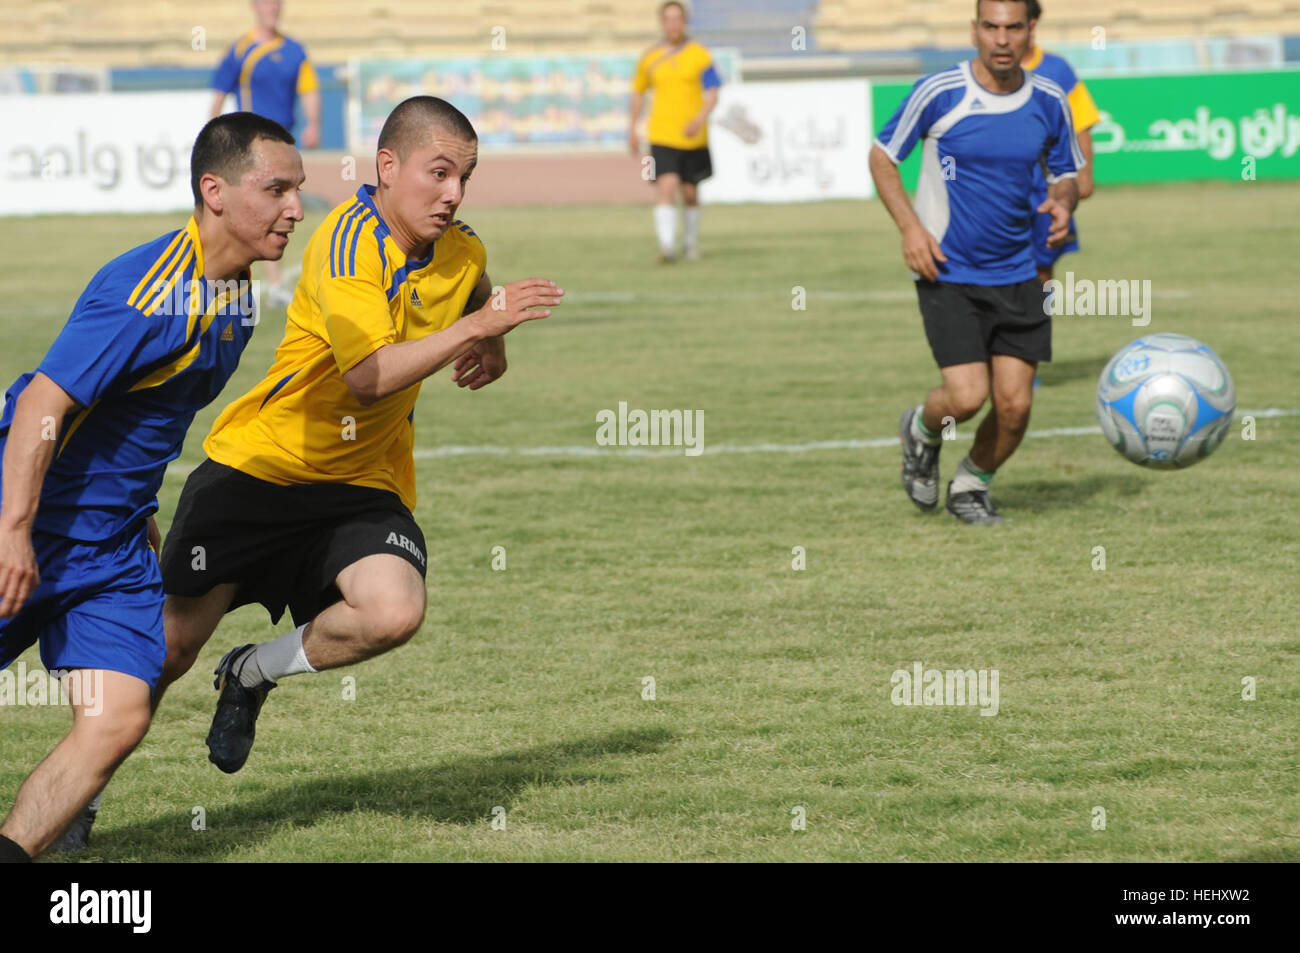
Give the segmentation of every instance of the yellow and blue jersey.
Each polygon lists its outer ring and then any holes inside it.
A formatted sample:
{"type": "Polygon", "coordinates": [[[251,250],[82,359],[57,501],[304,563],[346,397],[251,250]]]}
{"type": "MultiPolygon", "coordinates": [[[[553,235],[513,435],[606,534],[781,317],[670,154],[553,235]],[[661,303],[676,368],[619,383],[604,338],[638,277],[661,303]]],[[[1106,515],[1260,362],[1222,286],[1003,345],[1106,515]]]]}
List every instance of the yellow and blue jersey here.
{"type": "MultiPolygon", "coordinates": [[[[256,323],[255,303],[246,271],[240,280],[214,283],[203,278],[204,261],[197,223],[192,217],[185,227],[125,253],[100,269],[88,284],[37,370],[56,383],[82,407],[64,422],[57,451],[42,488],[35,529],[84,542],[108,540],[157,510],[156,496],[168,462],[180,455],[185,434],[196,412],[214,400],[233,372],[256,323]]],[[[34,376],[27,372],[9,388],[0,428],[0,443],[7,440],[17,397],[34,376]]]]}
{"type": "Polygon", "coordinates": [[[269,42],[258,43],[254,33],[250,32],[232,45],[216,70],[212,84],[214,91],[236,94],[237,109],[252,112],[275,121],[291,131],[295,120],[295,109],[298,95],[319,90],[319,80],[303,45],[279,33],[269,42]]]}
{"type": "Polygon", "coordinates": [[[1088,130],[1100,121],[1099,111],[1088,89],[1065,59],[1055,54],[1045,52],[1042,48],[1035,47],[1030,56],[1023,64],[1024,68],[1050,79],[1063,89],[1067,96],[1073,117],[1076,134],[1088,130]]]}
{"type": "Polygon", "coordinates": [[[423,259],[407,259],[374,205],[374,186],[362,186],[353,198],[335,208],[314,232],[304,253],[302,274],[288,311],[285,336],[263,381],[223,410],[204,445],[210,459],[277,485],[344,483],[391,491],[411,510],[416,502],[413,419],[420,383],[364,406],[354,397],[342,375],[387,344],[420,339],[452,325],[461,317],[485,269],[486,252],[472,228],[457,219],[423,259]]]}
{"type": "MultiPolygon", "coordinates": [[[[1030,56],[1023,64],[1024,68],[1052,80],[1065,91],[1071,108],[1076,134],[1088,130],[1100,121],[1100,113],[1085,84],[1079,79],[1071,66],[1064,58],[1035,46],[1030,56]]],[[[1059,248],[1048,248],[1046,244],[1051,225],[1051,216],[1044,213],[1036,217],[1034,231],[1034,252],[1037,264],[1041,267],[1051,266],[1064,254],[1079,250],[1076,225],[1072,217],[1069,232],[1075,237],[1059,248]]],[[[1031,197],[1035,208],[1046,199],[1048,192],[1047,181],[1040,167],[1037,172],[1031,197]]]]}
{"type": "Polygon", "coordinates": [[[653,92],[647,136],[652,144],[687,150],[705,148],[707,144],[707,122],[695,136],[686,136],[685,127],[702,110],[705,91],[722,85],[708,49],[693,41],[689,41],[675,51],[661,44],[647,51],[638,61],[633,81],[634,92],[642,94],[649,90],[653,92]]]}

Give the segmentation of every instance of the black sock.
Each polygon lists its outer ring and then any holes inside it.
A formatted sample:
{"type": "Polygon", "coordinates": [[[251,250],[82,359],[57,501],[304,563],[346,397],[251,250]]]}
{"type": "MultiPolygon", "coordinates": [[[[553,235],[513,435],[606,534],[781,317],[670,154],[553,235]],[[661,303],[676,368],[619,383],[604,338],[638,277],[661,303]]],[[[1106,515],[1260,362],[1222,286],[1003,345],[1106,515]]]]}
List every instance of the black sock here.
{"type": "Polygon", "coordinates": [[[0,863],[30,863],[32,859],[20,845],[3,835],[0,835],[0,863]]]}

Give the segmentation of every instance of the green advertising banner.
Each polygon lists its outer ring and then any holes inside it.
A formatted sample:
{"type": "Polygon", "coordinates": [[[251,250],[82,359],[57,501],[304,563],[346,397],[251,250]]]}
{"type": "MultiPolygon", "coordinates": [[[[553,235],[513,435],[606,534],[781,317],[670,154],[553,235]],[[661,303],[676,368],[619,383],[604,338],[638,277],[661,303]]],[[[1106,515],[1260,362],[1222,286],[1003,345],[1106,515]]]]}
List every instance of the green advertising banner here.
{"type": "MultiPolygon", "coordinates": [[[[1093,129],[1096,179],[1099,184],[1162,182],[1214,179],[1269,179],[1300,178],[1300,70],[1282,70],[1263,72],[1235,72],[1090,79],[1086,82],[1103,118],[1093,129]]],[[[877,134],[912,88],[912,83],[872,85],[873,108],[877,134]]],[[[903,166],[904,183],[914,190],[919,169],[919,147],[903,166]]]]}

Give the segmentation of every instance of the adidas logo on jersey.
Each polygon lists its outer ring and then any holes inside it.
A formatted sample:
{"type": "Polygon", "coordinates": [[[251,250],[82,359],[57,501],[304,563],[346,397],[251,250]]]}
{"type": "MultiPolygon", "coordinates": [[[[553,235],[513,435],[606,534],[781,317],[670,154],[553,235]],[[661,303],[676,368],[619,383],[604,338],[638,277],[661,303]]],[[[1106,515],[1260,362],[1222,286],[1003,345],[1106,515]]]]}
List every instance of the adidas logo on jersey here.
{"type": "Polygon", "coordinates": [[[986,109],[985,104],[980,99],[976,98],[972,102],[970,107],[972,111],[977,110],[982,110],[986,109]]]}
{"type": "Polygon", "coordinates": [[[418,295],[416,288],[412,285],[410,292],[410,302],[413,307],[422,307],[422,302],[418,295]]]}
{"type": "Polygon", "coordinates": [[[220,337],[220,341],[225,342],[233,341],[234,339],[233,323],[226,326],[220,337]]]}

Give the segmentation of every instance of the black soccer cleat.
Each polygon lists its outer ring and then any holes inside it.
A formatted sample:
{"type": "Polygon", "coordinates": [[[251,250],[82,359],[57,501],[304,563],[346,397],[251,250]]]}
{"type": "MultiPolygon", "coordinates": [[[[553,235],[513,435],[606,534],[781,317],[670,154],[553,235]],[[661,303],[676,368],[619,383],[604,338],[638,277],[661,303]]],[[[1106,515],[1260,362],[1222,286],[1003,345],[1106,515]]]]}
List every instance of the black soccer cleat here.
{"type": "Polygon", "coordinates": [[[998,514],[993,504],[988,490],[969,491],[953,494],[950,483],[946,508],[949,513],[966,523],[972,525],[998,525],[1006,522],[1005,518],[998,514]]]}
{"type": "Polygon", "coordinates": [[[214,686],[220,695],[206,743],[210,751],[209,760],[225,773],[235,773],[245,764],[253,744],[255,735],[255,723],[267,693],[276,686],[276,682],[264,681],[254,688],[249,688],[241,684],[238,675],[241,664],[255,648],[252,643],[234,648],[222,658],[215,670],[214,686]]]}
{"type": "Polygon", "coordinates": [[[50,853],[61,854],[73,854],[87,851],[89,846],[89,836],[99,808],[99,799],[97,796],[76,818],[71,825],[64,833],[49,849],[50,853]]]}
{"type": "Polygon", "coordinates": [[[902,484],[912,502],[922,510],[931,511],[937,506],[939,470],[938,462],[941,445],[929,445],[916,438],[912,431],[913,419],[918,412],[914,406],[905,411],[900,421],[900,441],[902,445],[902,484]]]}

